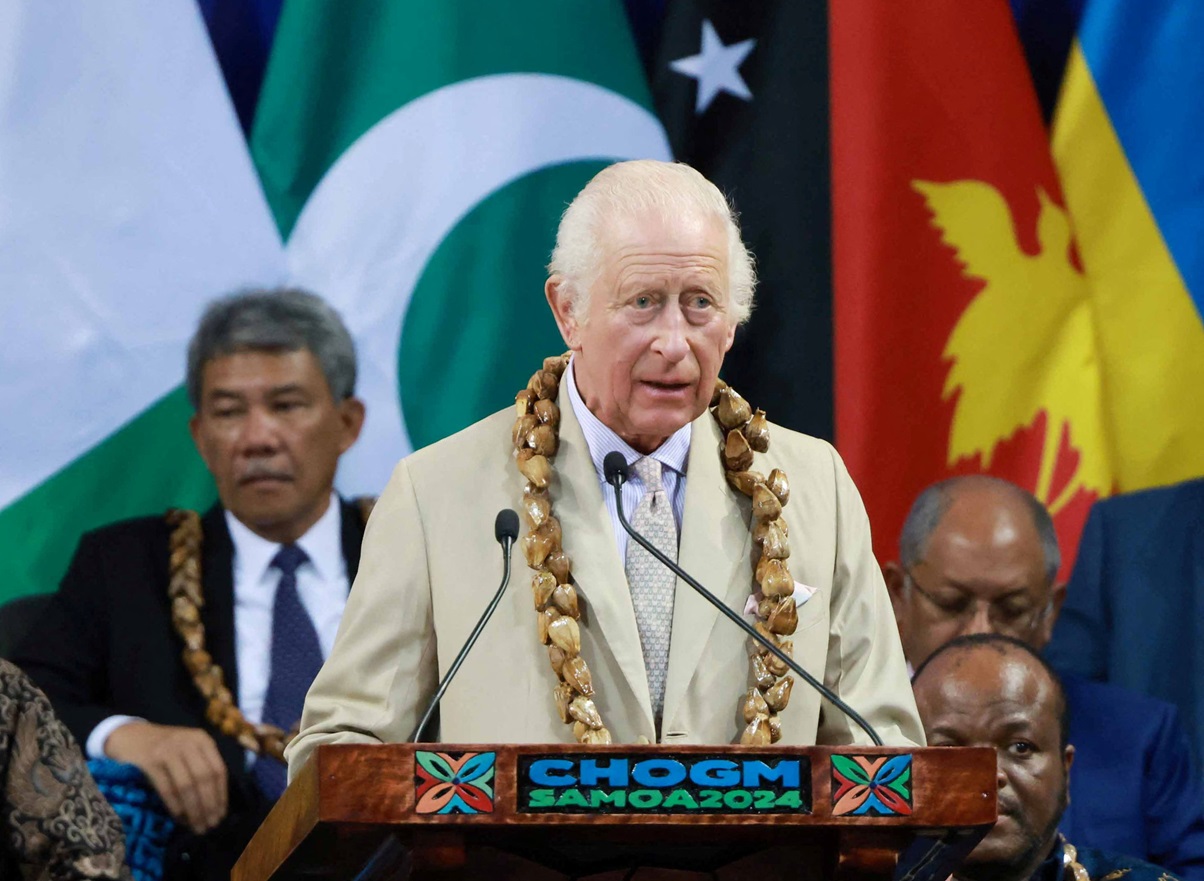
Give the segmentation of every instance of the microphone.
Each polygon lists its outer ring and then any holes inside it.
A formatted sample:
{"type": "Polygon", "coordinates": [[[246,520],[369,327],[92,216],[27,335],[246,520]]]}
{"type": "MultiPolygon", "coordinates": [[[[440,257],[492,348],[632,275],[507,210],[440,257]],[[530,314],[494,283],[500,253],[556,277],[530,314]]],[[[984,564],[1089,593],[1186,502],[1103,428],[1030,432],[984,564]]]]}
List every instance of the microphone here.
{"type": "Polygon", "coordinates": [[[509,582],[511,573],[511,551],[519,533],[519,517],[513,509],[502,509],[495,519],[495,538],[502,547],[503,555],[504,573],[500,586],[439,685],[421,720],[408,741],[417,744],[423,732],[455,675],[482,632],[500,602],[509,582]]]}
{"type": "Polygon", "coordinates": [[[748,634],[756,642],[767,649],[802,679],[854,722],[869,736],[874,745],[883,746],[882,740],[873,727],[834,692],[810,674],[777,646],[764,637],[743,619],[651,543],[632,528],[623,511],[621,490],[628,477],[629,467],[623,454],[613,450],[604,457],[603,468],[605,478],[614,489],[618,519],[624,529],[634,540],[748,634]]]}

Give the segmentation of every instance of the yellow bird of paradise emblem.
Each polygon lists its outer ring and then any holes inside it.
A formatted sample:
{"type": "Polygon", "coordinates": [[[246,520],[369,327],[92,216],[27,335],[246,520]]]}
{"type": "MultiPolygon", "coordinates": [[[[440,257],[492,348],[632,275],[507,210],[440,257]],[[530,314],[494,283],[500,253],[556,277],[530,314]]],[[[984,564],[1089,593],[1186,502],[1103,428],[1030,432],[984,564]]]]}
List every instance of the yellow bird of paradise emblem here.
{"type": "Polygon", "coordinates": [[[978,454],[987,471],[998,446],[1045,414],[1046,422],[1035,494],[1055,515],[1082,489],[1100,496],[1108,495],[1113,482],[1104,426],[1100,360],[1086,280],[1070,260],[1071,227],[1068,215],[1041,190],[1037,191],[1040,207],[1036,232],[1041,251],[1031,257],[1020,248],[1010,207],[998,189],[978,179],[943,183],[915,180],[911,185],[924,199],[944,243],[954,249],[964,275],[985,283],[959,318],[944,347],[943,358],[951,363],[943,391],[944,399],[956,398],[947,451],[948,464],[978,454]],[[1080,456],[1072,475],[1054,494],[1053,477],[1064,434],[1080,456]]]}

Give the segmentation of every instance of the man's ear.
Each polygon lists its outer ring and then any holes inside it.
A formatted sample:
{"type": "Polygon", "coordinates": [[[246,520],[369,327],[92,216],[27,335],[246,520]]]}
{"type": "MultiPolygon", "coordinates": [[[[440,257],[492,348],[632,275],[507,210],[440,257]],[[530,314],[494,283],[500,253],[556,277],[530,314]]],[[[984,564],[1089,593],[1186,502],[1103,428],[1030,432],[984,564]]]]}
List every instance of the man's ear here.
{"type": "Polygon", "coordinates": [[[1066,597],[1066,584],[1055,582],[1050,591],[1049,605],[1041,623],[1037,637],[1039,641],[1038,650],[1043,649],[1050,642],[1055,624],[1066,597]]]}
{"type": "Polygon", "coordinates": [[[1063,755],[1064,773],[1068,776],[1075,756],[1075,748],[1072,744],[1069,744],[1064,748],[1063,755]]]}
{"type": "Polygon", "coordinates": [[[342,437],[340,441],[340,454],[346,452],[357,440],[362,430],[366,413],[365,405],[358,397],[348,397],[338,404],[340,421],[342,425],[342,437]]]}
{"type": "Polygon", "coordinates": [[[570,350],[579,352],[580,346],[578,333],[580,325],[572,313],[572,301],[568,293],[564,277],[557,275],[551,275],[545,283],[545,295],[563,339],[570,350]]]}
{"type": "Polygon", "coordinates": [[[896,562],[891,561],[885,564],[882,568],[883,575],[894,612],[897,625],[901,626],[906,599],[905,594],[905,574],[903,568],[896,562]]]}

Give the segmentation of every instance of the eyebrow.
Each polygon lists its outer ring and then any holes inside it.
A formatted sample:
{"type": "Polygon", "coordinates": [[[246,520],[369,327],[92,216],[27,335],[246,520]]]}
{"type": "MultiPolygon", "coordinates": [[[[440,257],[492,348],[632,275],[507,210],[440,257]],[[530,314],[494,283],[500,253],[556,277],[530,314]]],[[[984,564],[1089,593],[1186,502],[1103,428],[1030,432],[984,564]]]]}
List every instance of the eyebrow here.
{"type": "MultiPolygon", "coordinates": [[[[306,394],[307,390],[299,383],[289,383],[267,389],[267,397],[275,397],[292,393],[306,394]]],[[[244,392],[219,387],[211,390],[205,395],[209,399],[230,399],[241,400],[247,396],[244,392]]]]}

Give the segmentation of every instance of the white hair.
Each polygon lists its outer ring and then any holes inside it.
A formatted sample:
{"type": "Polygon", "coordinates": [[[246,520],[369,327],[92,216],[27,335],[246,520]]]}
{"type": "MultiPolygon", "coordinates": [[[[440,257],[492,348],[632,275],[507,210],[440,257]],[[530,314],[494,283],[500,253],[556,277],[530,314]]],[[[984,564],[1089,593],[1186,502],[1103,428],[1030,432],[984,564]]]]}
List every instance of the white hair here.
{"type": "Polygon", "coordinates": [[[678,215],[711,216],[721,221],[727,233],[730,310],[735,323],[743,323],[750,316],[756,280],[752,254],[744,245],[735,215],[728,201],[716,186],[689,165],[651,160],[634,160],[614,164],[598,172],[572,201],[562,215],[548,269],[550,275],[558,276],[573,316],[581,322],[588,313],[590,289],[601,273],[604,256],[600,242],[605,225],[652,210],[659,210],[667,216],[678,215]]]}

